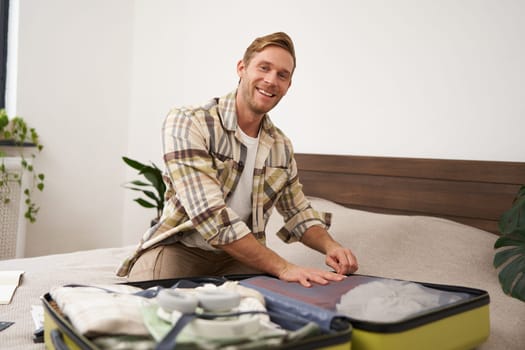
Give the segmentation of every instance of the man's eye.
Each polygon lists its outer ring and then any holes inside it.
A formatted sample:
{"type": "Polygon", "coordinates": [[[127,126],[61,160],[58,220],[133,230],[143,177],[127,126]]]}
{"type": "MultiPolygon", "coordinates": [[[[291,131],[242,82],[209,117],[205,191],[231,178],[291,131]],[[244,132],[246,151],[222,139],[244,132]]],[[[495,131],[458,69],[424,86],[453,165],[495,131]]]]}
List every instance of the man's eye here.
{"type": "Polygon", "coordinates": [[[280,73],[278,74],[281,79],[288,79],[289,77],[289,75],[285,73],[280,73]]]}
{"type": "Polygon", "coordinates": [[[263,71],[268,71],[269,69],[269,67],[267,66],[260,66],[260,69],[263,71]]]}

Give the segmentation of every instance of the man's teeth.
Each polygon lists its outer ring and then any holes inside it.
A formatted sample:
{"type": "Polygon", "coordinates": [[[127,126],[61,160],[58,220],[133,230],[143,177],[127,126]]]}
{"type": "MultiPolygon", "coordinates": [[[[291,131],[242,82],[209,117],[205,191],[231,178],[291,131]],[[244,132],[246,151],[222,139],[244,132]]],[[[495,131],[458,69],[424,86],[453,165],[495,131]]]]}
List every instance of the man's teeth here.
{"type": "Polygon", "coordinates": [[[275,95],[273,94],[272,94],[264,90],[260,89],[257,90],[264,95],[269,97],[273,97],[275,95]]]}

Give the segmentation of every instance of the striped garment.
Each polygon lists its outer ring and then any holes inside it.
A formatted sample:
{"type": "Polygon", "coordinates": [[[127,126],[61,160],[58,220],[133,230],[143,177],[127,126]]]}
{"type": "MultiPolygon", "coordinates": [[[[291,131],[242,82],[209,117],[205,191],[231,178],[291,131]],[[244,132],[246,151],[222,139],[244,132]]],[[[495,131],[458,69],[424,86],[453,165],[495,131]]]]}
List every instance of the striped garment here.
{"type": "Polygon", "coordinates": [[[235,102],[236,90],[221,98],[215,98],[204,106],[176,108],[171,110],[165,120],[163,128],[163,142],[167,189],[165,196],[166,203],[159,223],[148,230],[141,239],[134,253],[124,261],[117,271],[117,275],[126,276],[139,255],[149,248],[162,244],[169,244],[179,241],[183,235],[198,232],[211,247],[230,243],[252,232],[259,242],[265,245],[265,228],[274,206],[283,217],[286,224],[276,233],[285,242],[299,241],[307,228],[318,224],[328,229],[332,215],[314,210],[305,196],[297,176],[297,169],[291,142],[271,121],[266,114],[261,127],[253,180],[252,214],[245,224],[225,202],[235,189],[241,174],[246,156],[246,148],[241,142],[241,138],[237,125],[235,102]]]}

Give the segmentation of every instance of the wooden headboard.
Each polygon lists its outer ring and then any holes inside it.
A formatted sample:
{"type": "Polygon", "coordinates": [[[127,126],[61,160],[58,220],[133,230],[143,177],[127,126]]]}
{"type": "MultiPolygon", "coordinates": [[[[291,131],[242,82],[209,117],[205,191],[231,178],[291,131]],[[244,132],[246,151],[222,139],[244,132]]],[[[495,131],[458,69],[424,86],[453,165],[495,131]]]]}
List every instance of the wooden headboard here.
{"type": "Polygon", "coordinates": [[[310,154],[296,154],[300,180],[306,195],[328,199],[348,207],[375,212],[392,214],[425,215],[446,218],[498,234],[498,221],[502,213],[509,209],[521,185],[525,185],[525,163],[511,162],[429,159],[310,154]]]}

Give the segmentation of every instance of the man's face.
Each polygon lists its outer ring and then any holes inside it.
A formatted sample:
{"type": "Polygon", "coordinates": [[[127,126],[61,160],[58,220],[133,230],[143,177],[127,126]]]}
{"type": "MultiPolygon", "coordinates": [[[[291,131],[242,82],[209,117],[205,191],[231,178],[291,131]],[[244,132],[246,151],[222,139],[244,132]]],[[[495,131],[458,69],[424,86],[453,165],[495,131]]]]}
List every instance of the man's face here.
{"type": "Polygon", "coordinates": [[[237,71],[240,78],[238,93],[240,93],[241,102],[255,114],[262,115],[271,110],[287,92],[291,84],[292,73],[294,68],[293,56],[283,48],[276,46],[269,46],[260,52],[255,53],[247,65],[241,60],[237,66],[237,71]]]}

